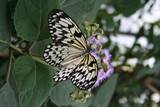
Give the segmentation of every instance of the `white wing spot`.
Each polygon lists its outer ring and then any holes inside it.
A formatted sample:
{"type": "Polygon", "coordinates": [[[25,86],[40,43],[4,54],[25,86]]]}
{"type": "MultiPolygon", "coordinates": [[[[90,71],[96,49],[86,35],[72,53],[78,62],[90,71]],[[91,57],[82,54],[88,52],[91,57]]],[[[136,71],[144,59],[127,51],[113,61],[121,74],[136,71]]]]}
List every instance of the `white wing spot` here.
{"type": "Polygon", "coordinates": [[[88,73],[87,78],[86,76],[86,80],[89,80],[89,78],[91,74],[92,73],[88,73]]]}
{"type": "Polygon", "coordinates": [[[68,27],[68,26],[65,22],[61,21],[59,21],[60,24],[66,27],[68,27]]]}
{"type": "Polygon", "coordinates": [[[52,29],[51,31],[48,32],[53,33],[52,29]]]}
{"type": "Polygon", "coordinates": [[[44,57],[48,56],[47,55],[47,53],[44,53],[44,57]]]}
{"type": "Polygon", "coordinates": [[[61,19],[62,21],[70,25],[72,25],[72,23],[70,21],[66,20],[67,18],[66,19],[62,18],[61,19]]]}
{"type": "Polygon", "coordinates": [[[49,50],[50,49],[46,49],[45,52],[48,52],[49,50]]]}

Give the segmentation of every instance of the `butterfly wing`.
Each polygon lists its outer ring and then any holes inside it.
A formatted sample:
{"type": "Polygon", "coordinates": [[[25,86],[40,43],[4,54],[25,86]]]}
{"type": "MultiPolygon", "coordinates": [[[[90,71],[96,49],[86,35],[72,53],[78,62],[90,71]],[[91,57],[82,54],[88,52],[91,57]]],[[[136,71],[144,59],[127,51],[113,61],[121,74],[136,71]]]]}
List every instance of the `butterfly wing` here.
{"type": "Polygon", "coordinates": [[[75,63],[70,63],[70,64],[61,68],[60,71],[56,72],[53,77],[54,80],[57,81],[61,81],[69,79],[71,79],[72,83],[78,87],[78,88],[82,90],[86,90],[92,87],[96,81],[98,73],[97,70],[98,70],[97,65],[96,59],[92,56],[92,55],[89,54],[85,55],[86,56],[75,58],[77,59],[73,62],[75,63]]]}
{"type": "Polygon", "coordinates": [[[72,62],[72,60],[80,56],[83,52],[83,51],[74,47],[69,46],[61,43],[52,43],[48,45],[47,46],[45,50],[43,55],[46,62],[51,65],[51,66],[56,67],[64,66],[72,62]]]}
{"type": "Polygon", "coordinates": [[[92,87],[96,81],[97,79],[98,71],[98,67],[96,59],[90,54],[86,54],[88,55],[85,55],[79,64],[79,65],[76,66],[73,72],[70,73],[70,78],[73,84],[77,86],[78,88],[82,90],[86,90],[92,87]]]}
{"type": "Polygon", "coordinates": [[[87,49],[87,45],[85,36],[82,33],[80,29],[77,25],[67,14],[60,10],[56,9],[52,11],[51,11],[48,17],[49,29],[49,31],[51,35],[51,37],[54,43],[55,42],[62,43],[68,45],[73,46],[77,48],[83,49],[87,49]]]}
{"type": "Polygon", "coordinates": [[[70,78],[70,74],[73,72],[77,65],[81,62],[82,58],[83,57],[79,57],[75,58],[74,63],[73,62],[63,67],[58,71],[54,74],[53,79],[56,81],[61,81],[66,80],[70,78]]]}
{"type": "Polygon", "coordinates": [[[56,10],[51,11],[48,17],[49,29],[50,34],[53,41],[53,43],[48,45],[46,49],[45,50],[44,55],[43,55],[46,62],[50,64],[51,66],[58,67],[61,65],[64,65],[69,63],[67,63],[64,64],[63,62],[67,62],[67,61],[71,62],[70,60],[82,55],[85,51],[87,49],[87,45],[85,36],[83,35],[81,31],[76,24],[67,14],[60,10],[54,9],[56,10]]]}

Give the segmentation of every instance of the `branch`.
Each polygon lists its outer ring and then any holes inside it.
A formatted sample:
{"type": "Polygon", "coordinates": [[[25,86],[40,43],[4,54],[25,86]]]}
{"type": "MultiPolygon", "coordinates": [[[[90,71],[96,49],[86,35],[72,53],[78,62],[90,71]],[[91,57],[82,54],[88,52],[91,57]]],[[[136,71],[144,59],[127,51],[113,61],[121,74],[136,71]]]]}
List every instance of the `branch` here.
{"type": "Polygon", "coordinates": [[[19,48],[12,44],[8,45],[15,50],[22,54],[24,54],[23,50],[19,48]]]}
{"type": "MultiPolygon", "coordinates": [[[[157,93],[160,95],[160,91],[152,85],[152,82],[156,83],[157,83],[157,79],[156,82],[155,81],[152,77],[147,77],[144,81],[145,86],[151,90],[152,92],[157,93]]],[[[158,85],[160,82],[160,81],[158,81],[158,85]]]]}
{"type": "MultiPolygon", "coordinates": [[[[29,55],[30,56],[35,60],[43,64],[48,65],[45,61],[41,60],[42,57],[34,54],[30,52],[28,52],[16,46],[21,42],[23,41],[21,41],[16,45],[14,45],[2,40],[0,40],[0,42],[5,43],[3,44],[8,44],[9,46],[10,47],[15,50],[24,55],[29,55]]],[[[6,80],[7,82],[10,74],[10,68],[12,59],[13,50],[10,50],[12,53],[9,54],[11,54],[10,58],[11,56],[8,66],[9,66],[7,71],[7,75],[6,80]]]]}

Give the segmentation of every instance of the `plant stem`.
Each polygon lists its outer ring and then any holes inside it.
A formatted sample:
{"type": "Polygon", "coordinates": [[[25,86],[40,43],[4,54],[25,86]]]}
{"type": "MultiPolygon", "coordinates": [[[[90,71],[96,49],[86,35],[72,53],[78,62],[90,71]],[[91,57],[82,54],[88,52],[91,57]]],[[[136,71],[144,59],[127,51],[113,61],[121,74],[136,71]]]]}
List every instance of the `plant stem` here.
{"type": "MultiPolygon", "coordinates": [[[[14,45],[2,40],[0,40],[0,42],[7,44],[12,48],[20,53],[24,55],[26,55],[26,54],[30,56],[35,60],[43,64],[48,65],[45,61],[41,60],[42,57],[34,54],[32,53],[27,53],[18,47],[17,47],[14,45]]],[[[12,52],[11,55],[13,54],[13,50],[10,51],[12,52]]],[[[57,69],[56,67],[55,69],[57,69]]]]}
{"type": "Polygon", "coordinates": [[[19,52],[22,54],[24,54],[22,50],[22,49],[19,48],[12,44],[10,44],[10,47],[19,52]]]}
{"type": "Polygon", "coordinates": [[[153,85],[154,78],[150,77],[147,77],[144,81],[145,86],[151,90],[152,92],[157,93],[160,95],[160,91],[153,85]]]}
{"type": "MultiPolygon", "coordinates": [[[[39,56],[32,53],[29,53],[29,54],[34,60],[43,64],[46,65],[51,66],[43,60],[42,61],[42,57],[39,56]]],[[[53,66],[54,69],[59,70],[58,68],[54,67],[53,66]]]]}
{"type": "Polygon", "coordinates": [[[6,82],[10,81],[9,80],[11,70],[12,64],[12,62],[13,52],[11,48],[10,51],[9,56],[10,54],[9,59],[7,70],[6,82]]]}
{"type": "Polygon", "coordinates": [[[39,58],[32,56],[31,57],[38,62],[43,63],[41,64],[49,65],[47,63],[39,58]]]}
{"type": "Polygon", "coordinates": [[[2,40],[0,40],[1,43],[8,44],[9,46],[22,54],[23,54],[23,53],[22,49],[19,48],[12,44],[2,40]]]}

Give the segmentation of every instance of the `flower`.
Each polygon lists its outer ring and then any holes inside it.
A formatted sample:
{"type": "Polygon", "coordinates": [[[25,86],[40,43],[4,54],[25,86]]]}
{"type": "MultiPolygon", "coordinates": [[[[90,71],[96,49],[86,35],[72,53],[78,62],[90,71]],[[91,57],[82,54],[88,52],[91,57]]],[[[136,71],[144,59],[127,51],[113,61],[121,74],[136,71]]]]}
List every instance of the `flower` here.
{"type": "Polygon", "coordinates": [[[89,38],[88,39],[89,43],[92,43],[99,44],[103,41],[100,39],[96,39],[95,37],[91,37],[89,38]]]}
{"type": "Polygon", "coordinates": [[[102,58],[102,62],[104,65],[105,66],[108,68],[104,69],[100,69],[98,72],[98,74],[97,79],[95,83],[92,87],[93,88],[98,87],[96,86],[100,86],[98,85],[103,81],[107,79],[111,76],[114,71],[114,70],[110,63],[111,55],[107,52],[109,51],[103,50],[101,50],[102,54],[104,52],[105,55],[103,59],[102,58]]]}
{"type": "Polygon", "coordinates": [[[102,61],[105,63],[106,63],[111,60],[112,55],[110,54],[109,53],[107,49],[104,49],[99,52],[103,55],[105,55],[105,60],[102,61]]]}
{"type": "Polygon", "coordinates": [[[98,49],[100,46],[102,42],[102,40],[100,39],[96,39],[96,37],[92,37],[88,38],[88,45],[90,45],[91,46],[93,50],[98,50],[98,49]]]}
{"type": "Polygon", "coordinates": [[[86,40],[88,40],[87,45],[89,45],[92,51],[90,54],[97,60],[98,68],[98,74],[97,79],[95,83],[92,87],[93,88],[98,87],[100,83],[106,79],[107,79],[111,76],[114,71],[113,67],[111,66],[110,61],[112,56],[108,51],[107,49],[102,49],[103,38],[102,36],[104,33],[102,29],[98,27],[100,26],[99,25],[94,23],[93,24],[88,22],[84,22],[83,24],[86,29],[87,33],[88,32],[87,34],[89,38],[86,40]]]}
{"type": "Polygon", "coordinates": [[[93,57],[94,56],[95,59],[98,60],[101,58],[94,53],[92,52],[90,53],[93,57]]]}
{"type": "Polygon", "coordinates": [[[101,82],[109,78],[112,74],[114,70],[110,63],[110,62],[112,55],[110,54],[109,53],[107,49],[102,49],[98,50],[98,47],[101,45],[102,41],[102,40],[95,37],[92,37],[88,38],[88,44],[91,45],[92,50],[96,51],[95,52],[91,52],[91,55],[93,55],[97,61],[101,61],[100,63],[98,62],[98,66],[99,64],[98,69],[99,67],[97,79],[95,83],[92,87],[93,88],[98,87],[101,82]]]}

